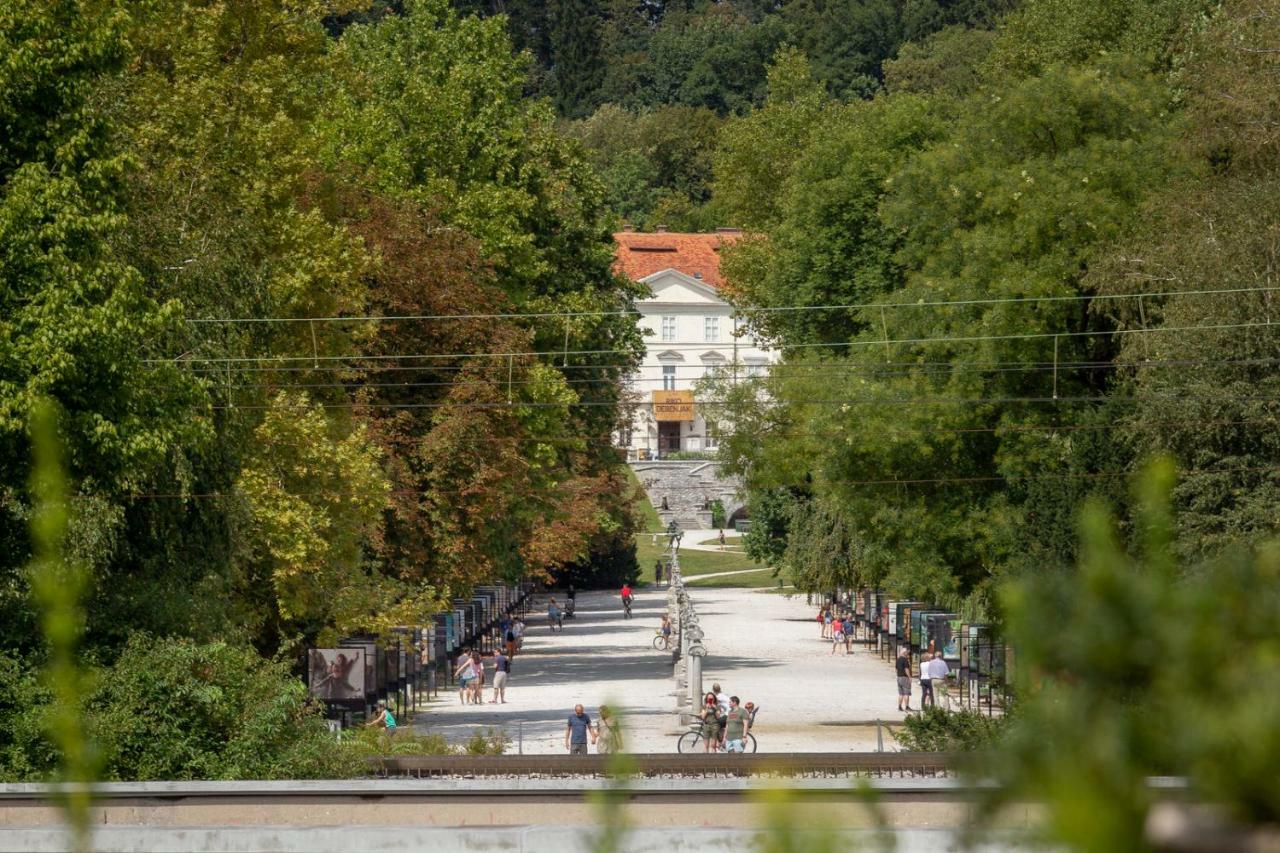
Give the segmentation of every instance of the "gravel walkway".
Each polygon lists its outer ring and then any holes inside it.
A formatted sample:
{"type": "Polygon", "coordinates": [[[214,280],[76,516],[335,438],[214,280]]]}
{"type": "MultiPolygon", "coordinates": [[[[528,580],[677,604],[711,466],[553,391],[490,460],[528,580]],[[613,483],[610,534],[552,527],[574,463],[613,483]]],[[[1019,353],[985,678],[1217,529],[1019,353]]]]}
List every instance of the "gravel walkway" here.
{"type": "MultiPolygon", "coordinates": [[[[455,694],[447,694],[415,717],[414,730],[440,732],[455,742],[468,738],[478,729],[501,728],[512,739],[511,750],[527,753],[563,752],[564,721],[576,702],[582,702],[594,718],[601,702],[623,709],[628,750],[640,752],[673,752],[679,725],[670,653],[657,652],[650,646],[666,600],[665,590],[640,589],[633,607],[634,619],[624,620],[616,594],[579,593],[576,619],[565,621],[564,632],[550,633],[540,610],[532,614],[522,653],[515,659],[505,705],[460,705],[455,694]]],[[[805,598],[747,589],[691,587],[690,592],[706,635],[705,690],[718,680],[727,692],[761,706],[756,732],[762,752],[869,750],[876,746],[874,720],[897,721],[894,668],[867,651],[832,656],[805,598]]],[[[886,733],[885,748],[893,748],[886,733]]]]}

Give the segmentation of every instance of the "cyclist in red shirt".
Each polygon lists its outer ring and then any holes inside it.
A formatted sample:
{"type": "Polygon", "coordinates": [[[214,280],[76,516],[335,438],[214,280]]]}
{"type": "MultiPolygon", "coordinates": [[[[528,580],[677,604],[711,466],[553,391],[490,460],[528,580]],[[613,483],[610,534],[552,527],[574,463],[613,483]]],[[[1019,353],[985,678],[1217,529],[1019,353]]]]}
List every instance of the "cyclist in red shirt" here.
{"type": "Polygon", "coordinates": [[[632,598],[633,600],[633,593],[629,583],[624,583],[621,592],[621,596],[624,608],[624,617],[630,617],[632,598]]]}

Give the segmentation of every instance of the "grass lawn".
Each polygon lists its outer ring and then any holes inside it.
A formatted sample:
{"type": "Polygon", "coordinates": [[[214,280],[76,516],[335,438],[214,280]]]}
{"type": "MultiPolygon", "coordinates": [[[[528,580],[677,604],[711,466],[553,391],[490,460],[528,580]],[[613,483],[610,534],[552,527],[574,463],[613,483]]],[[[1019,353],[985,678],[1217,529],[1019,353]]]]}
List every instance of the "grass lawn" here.
{"type": "MultiPolygon", "coordinates": [[[[768,589],[776,588],[778,584],[778,578],[774,577],[771,570],[767,568],[760,568],[747,574],[743,574],[702,579],[696,576],[688,577],[687,586],[692,587],[726,587],[768,589]]],[[[787,584],[784,577],[782,583],[787,584]]]]}
{"type": "MultiPolygon", "coordinates": [[[[700,538],[706,535],[703,531],[689,532],[689,536],[699,536],[698,543],[703,545],[712,546],[718,546],[719,542],[717,534],[704,539],[700,538]]],[[[725,544],[727,549],[741,549],[742,545],[742,535],[734,534],[725,536],[725,544]]]]}
{"type": "MultiPolygon", "coordinates": [[[[709,573],[736,571],[761,568],[758,564],[741,552],[726,551],[722,552],[698,551],[682,548],[680,552],[680,564],[682,573],[686,578],[709,573]]],[[[659,536],[658,545],[653,545],[651,534],[637,534],[637,556],[641,569],[643,579],[652,580],[654,562],[667,554],[666,536],[659,536]]]]}

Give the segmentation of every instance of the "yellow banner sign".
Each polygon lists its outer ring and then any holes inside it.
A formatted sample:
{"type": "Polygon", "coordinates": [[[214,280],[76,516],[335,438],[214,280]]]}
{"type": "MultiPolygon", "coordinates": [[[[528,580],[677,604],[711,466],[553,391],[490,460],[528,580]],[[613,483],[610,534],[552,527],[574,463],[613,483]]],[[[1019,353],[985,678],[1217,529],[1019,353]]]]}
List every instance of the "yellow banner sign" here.
{"type": "Polygon", "coordinates": [[[694,399],[692,390],[654,390],[652,394],[655,421],[694,421],[694,399]]]}

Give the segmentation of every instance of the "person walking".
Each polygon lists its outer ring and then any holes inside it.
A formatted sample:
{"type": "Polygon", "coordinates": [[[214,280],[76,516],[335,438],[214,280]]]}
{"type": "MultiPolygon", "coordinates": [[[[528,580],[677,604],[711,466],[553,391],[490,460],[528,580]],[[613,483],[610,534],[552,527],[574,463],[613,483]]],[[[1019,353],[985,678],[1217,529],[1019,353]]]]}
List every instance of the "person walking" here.
{"type": "Polygon", "coordinates": [[[945,660],[942,651],[934,652],[933,660],[929,662],[933,691],[936,696],[940,696],[942,700],[942,705],[945,710],[950,710],[950,703],[948,685],[949,667],[945,660]]]}
{"type": "Polygon", "coordinates": [[[750,729],[750,716],[748,711],[741,706],[739,697],[732,695],[729,699],[729,709],[726,715],[725,728],[725,750],[730,753],[745,753],[746,738],[750,729]]]}
{"type": "Polygon", "coordinates": [[[620,725],[608,705],[601,705],[599,709],[599,717],[597,747],[597,752],[601,754],[614,754],[624,750],[620,725]]]}
{"type": "Polygon", "coordinates": [[[483,658],[478,650],[471,651],[471,657],[476,677],[472,684],[472,704],[483,704],[483,691],[485,684],[485,671],[483,658]]]}
{"type": "Polygon", "coordinates": [[[506,703],[505,696],[505,689],[508,681],[510,670],[510,658],[498,649],[493,656],[494,671],[493,690],[493,697],[490,704],[506,703]]]}
{"type": "Polygon", "coordinates": [[[920,708],[922,712],[927,704],[936,707],[932,687],[932,683],[931,668],[932,660],[926,652],[921,657],[919,668],[919,679],[921,694],[920,708]]]}
{"type": "MultiPolygon", "coordinates": [[[[834,655],[839,647],[843,647],[845,643],[844,622],[840,617],[835,617],[832,623],[832,645],[830,654],[834,655]]],[[[849,653],[845,647],[845,654],[849,653]]]]}
{"type": "Polygon", "coordinates": [[[593,725],[591,718],[585,712],[583,705],[577,704],[574,708],[573,714],[568,717],[565,733],[565,747],[571,755],[588,755],[588,737],[591,744],[596,744],[598,737],[598,731],[593,725]]]}
{"type": "Polygon", "coordinates": [[[472,685],[476,677],[475,669],[470,654],[464,651],[460,658],[460,662],[455,670],[454,675],[458,680],[459,690],[460,704],[468,704],[472,693],[472,685]]]}
{"type": "Polygon", "coordinates": [[[504,635],[504,644],[507,658],[512,658],[516,655],[517,639],[516,628],[517,624],[516,620],[512,620],[508,625],[504,635]]]}
{"type": "Polygon", "coordinates": [[[562,613],[555,598],[553,597],[549,600],[548,607],[548,613],[549,627],[553,632],[557,630],[563,631],[563,624],[562,613]]]}
{"type": "Polygon", "coordinates": [[[724,551],[726,544],[726,539],[725,534],[723,529],[720,529],[718,535],[718,542],[720,551],[724,551]]]}
{"type": "Polygon", "coordinates": [[[912,691],[910,672],[910,662],[907,656],[907,651],[904,647],[899,652],[896,662],[898,697],[898,710],[908,712],[912,710],[909,702],[912,691]]]}
{"type": "Polygon", "coordinates": [[[661,559],[655,560],[654,568],[655,586],[660,586],[663,581],[663,567],[661,559]]]}

